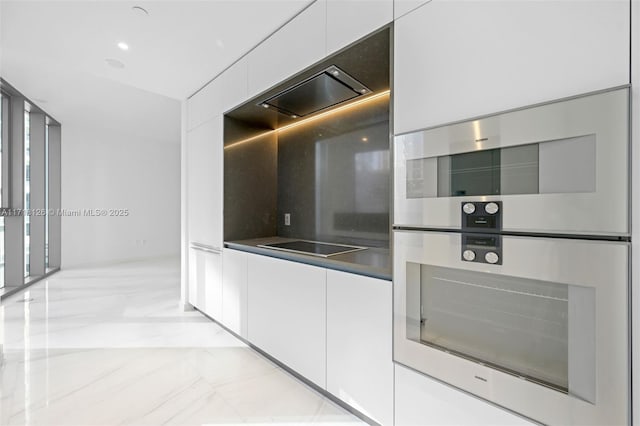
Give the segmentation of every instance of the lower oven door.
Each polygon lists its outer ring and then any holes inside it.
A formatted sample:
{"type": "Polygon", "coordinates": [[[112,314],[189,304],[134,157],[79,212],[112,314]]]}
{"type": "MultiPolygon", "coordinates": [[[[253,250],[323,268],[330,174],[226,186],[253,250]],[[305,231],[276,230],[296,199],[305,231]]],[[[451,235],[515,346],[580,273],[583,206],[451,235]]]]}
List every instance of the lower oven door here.
{"type": "Polygon", "coordinates": [[[562,425],[623,425],[629,422],[629,384],[628,244],[613,242],[501,236],[502,265],[494,265],[463,261],[461,257],[461,235],[456,233],[396,231],[394,237],[394,357],[395,361],[543,423],[562,425]]]}

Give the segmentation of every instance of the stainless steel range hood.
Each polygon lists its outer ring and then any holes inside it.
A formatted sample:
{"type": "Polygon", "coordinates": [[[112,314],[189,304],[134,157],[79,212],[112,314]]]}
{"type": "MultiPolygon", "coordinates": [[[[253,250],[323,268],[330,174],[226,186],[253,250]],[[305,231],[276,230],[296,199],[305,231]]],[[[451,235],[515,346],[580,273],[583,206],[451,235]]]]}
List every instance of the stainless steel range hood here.
{"type": "Polygon", "coordinates": [[[346,101],[371,93],[372,91],[357,80],[335,65],[333,65],[299,83],[276,94],[258,103],[261,107],[273,109],[292,118],[303,117],[331,107],[346,101]]]}

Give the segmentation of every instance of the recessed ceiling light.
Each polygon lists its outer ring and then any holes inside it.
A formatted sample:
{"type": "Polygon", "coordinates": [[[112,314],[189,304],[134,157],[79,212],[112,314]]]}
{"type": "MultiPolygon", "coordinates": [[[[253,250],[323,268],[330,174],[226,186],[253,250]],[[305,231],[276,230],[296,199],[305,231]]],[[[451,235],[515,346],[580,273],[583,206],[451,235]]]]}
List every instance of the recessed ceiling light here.
{"type": "Polygon", "coordinates": [[[362,142],[368,142],[368,138],[366,137],[362,137],[362,142]]]}
{"type": "Polygon", "coordinates": [[[116,59],[110,58],[105,59],[105,61],[109,66],[110,66],[117,69],[122,69],[125,67],[124,63],[116,59]]]}
{"type": "Polygon", "coordinates": [[[129,45],[127,43],[123,42],[119,42],[117,45],[120,49],[125,51],[129,49],[129,45]]]}
{"type": "Polygon", "coordinates": [[[140,6],[133,6],[132,9],[135,12],[139,15],[142,16],[148,16],[149,14],[148,10],[140,6]]]}

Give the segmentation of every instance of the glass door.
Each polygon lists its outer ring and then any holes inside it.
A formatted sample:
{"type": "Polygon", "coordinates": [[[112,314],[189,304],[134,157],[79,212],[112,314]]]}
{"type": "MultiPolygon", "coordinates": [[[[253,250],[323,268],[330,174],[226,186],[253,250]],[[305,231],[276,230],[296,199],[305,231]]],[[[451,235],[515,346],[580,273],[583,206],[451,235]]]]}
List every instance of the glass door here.
{"type": "Polygon", "coordinates": [[[24,243],[24,274],[25,278],[30,276],[30,213],[30,175],[30,112],[26,109],[24,112],[24,190],[24,243]]]}
{"type": "MultiPolygon", "coordinates": [[[[6,193],[5,182],[5,176],[7,175],[7,171],[4,166],[9,163],[5,159],[7,152],[8,139],[9,111],[8,97],[1,93],[0,94],[0,207],[9,207],[4,203],[8,198],[6,193]]],[[[4,224],[5,226],[4,217],[0,216],[0,289],[4,288],[5,278],[4,268],[5,264],[4,224]]]]}

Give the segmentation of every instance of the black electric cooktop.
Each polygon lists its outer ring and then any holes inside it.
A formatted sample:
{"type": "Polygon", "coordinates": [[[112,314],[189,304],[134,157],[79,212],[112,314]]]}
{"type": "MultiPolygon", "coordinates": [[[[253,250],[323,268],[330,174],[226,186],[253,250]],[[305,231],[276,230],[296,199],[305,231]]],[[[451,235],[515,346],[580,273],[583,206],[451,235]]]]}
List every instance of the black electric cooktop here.
{"type": "Polygon", "coordinates": [[[364,250],[367,248],[361,247],[328,243],[324,243],[302,240],[296,240],[287,242],[258,245],[258,247],[305,254],[323,257],[327,257],[356,251],[364,250]]]}

